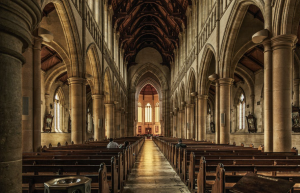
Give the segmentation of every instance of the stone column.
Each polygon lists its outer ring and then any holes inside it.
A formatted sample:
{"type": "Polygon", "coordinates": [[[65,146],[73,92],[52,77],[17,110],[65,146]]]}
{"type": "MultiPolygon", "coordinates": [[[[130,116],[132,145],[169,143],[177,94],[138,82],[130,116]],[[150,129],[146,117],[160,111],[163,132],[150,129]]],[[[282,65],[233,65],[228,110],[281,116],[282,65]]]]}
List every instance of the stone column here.
{"type": "Polygon", "coordinates": [[[268,39],[268,41],[264,42],[264,89],[264,122],[264,151],[267,152],[272,152],[273,150],[273,122],[272,101],[272,54],[271,43],[268,39]]]}
{"type": "Polygon", "coordinates": [[[230,143],[230,101],[231,91],[231,87],[233,80],[234,79],[228,78],[221,78],[223,79],[219,79],[220,89],[220,142],[221,144],[225,144],[230,143]]]}
{"type": "Polygon", "coordinates": [[[220,144],[220,87],[218,79],[216,82],[216,86],[215,103],[215,117],[216,115],[215,120],[215,142],[216,144],[220,144]]]}
{"type": "Polygon", "coordinates": [[[125,133],[125,113],[124,108],[121,112],[121,124],[120,128],[121,126],[120,131],[120,137],[125,137],[126,136],[125,133]]]}
{"type": "Polygon", "coordinates": [[[186,138],[185,123],[186,125],[185,120],[185,110],[183,109],[184,110],[180,110],[179,115],[180,113],[180,132],[181,130],[180,134],[182,139],[185,139],[186,138]]]}
{"type": "Polygon", "coordinates": [[[195,125],[194,122],[195,122],[194,119],[194,111],[195,105],[193,104],[188,104],[187,107],[187,122],[189,125],[189,127],[187,129],[187,139],[191,139],[195,138],[194,125],[195,125]]]}
{"type": "Polygon", "coordinates": [[[101,141],[105,139],[104,119],[104,95],[92,95],[93,103],[93,113],[94,131],[94,140],[96,140],[101,141]]]}
{"type": "Polygon", "coordinates": [[[86,86],[87,80],[85,79],[83,79],[82,90],[82,142],[84,143],[86,140],[87,130],[87,126],[86,128],[87,124],[86,124],[87,122],[87,113],[86,100],[87,102],[86,97],[86,86]]]}
{"type": "Polygon", "coordinates": [[[85,87],[85,79],[77,77],[73,77],[68,79],[70,86],[70,95],[71,101],[70,99],[71,117],[71,141],[72,141],[76,144],[82,144],[83,142],[83,116],[86,116],[83,112],[83,84],[85,87]]]}
{"type": "Polygon", "coordinates": [[[50,114],[50,95],[49,94],[45,94],[45,115],[50,114]]]}
{"type": "Polygon", "coordinates": [[[125,120],[124,127],[124,135],[122,136],[127,137],[128,137],[128,119],[127,121],[128,116],[128,112],[125,111],[124,113],[125,115],[124,114],[125,119],[124,122],[125,120]]]}
{"type": "Polygon", "coordinates": [[[38,149],[41,145],[41,47],[43,39],[40,37],[36,37],[34,38],[33,57],[33,151],[38,151],[38,149]]]}
{"type": "Polygon", "coordinates": [[[105,104],[105,113],[106,129],[105,127],[107,134],[107,138],[112,138],[114,137],[113,128],[113,117],[114,113],[113,112],[114,108],[114,104],[112,103],[109,103],[105,104]]]}
{"type": "Polygon", "coordinates": [[[206,128],[207,110],[207,102],[208,96],[206,95],[199,95],[198,98],[198,132],[199,134],[198,139],[199,141],[203,141],[206,140],[206,128]]]}
{"type": "Polygon", "coordinates": [[[26,60],[26,62],[23,67],[22,70],[22,89],[23,103],[22,124],[22,131],[23,145],[22,143],[23,152],[32,152],[33,150],[33,104],[33,76],[33,48],[31,43],[29,47],[24,54],[23,54],[26,60]]]}
{"type": "Polygon", "coordinates": [[[176,112],[174,112],[173,119],[173,137],[177,137],[177,128],[178,130],[177,125],[177,119],[176,112]],[[176,131],[175,129],[176,127],[176,131]]]}
{"type": "Polygon", "coordinates": [[[121,109],[117,108],[114,110],[116,110],[115,115],[116,115],[115,118],[114,123],[115,121],[115,132],[114,137],[116,138],[120,138],[121,136],[121,109]]]}
{"type": "Polygon", "coordinates": [[[292,79],[293,57],[293,49],[296,42],[297,37],[294,35],[281,35],[271,39],[272,43],[273,56],[272,54],[273,64],[272,74],[273,86],[273,109],[274,107],[273,116],[273,152],[289,152],[292,145],[291,134],[292,122],[291,124],[292,100],[292,79]]]}
{"type": "Polygon", "coordinates": [[[295,107],[299,107],[299,81],[300,79],[294,79],[294,93],[293,100],[293,104],[295,107]]]}
{"type": "Polygon", "coordinates": [[[10,193],[22,192],[22,110],[22,66],[25,62],[25,59],[22,54],[29,45],[32,44],[31,33],[41,19],[41,11],[39,6],[36,1],[22,0],[24,1],[11,1],[5,0],[0,2],[0,49],[0,86],[1,90],[0,101],[0,142],[0,188],[1,192],[10,193]]]}

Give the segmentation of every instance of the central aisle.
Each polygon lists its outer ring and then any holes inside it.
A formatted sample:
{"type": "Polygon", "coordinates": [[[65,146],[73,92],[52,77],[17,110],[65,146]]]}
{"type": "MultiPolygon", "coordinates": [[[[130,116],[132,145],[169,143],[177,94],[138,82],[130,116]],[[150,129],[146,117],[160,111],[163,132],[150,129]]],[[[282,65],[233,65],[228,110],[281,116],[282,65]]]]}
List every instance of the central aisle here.
{"type": "Polygon", "coordinates": [[[135,163],[135,167],[132,169],[132,173],[128,177],[128,179],[124,188],[124,193],[189,193],[188,189],[181,180],[177,174],[153,141],[151,140],[146,140],[138,157],[135,163]]]}

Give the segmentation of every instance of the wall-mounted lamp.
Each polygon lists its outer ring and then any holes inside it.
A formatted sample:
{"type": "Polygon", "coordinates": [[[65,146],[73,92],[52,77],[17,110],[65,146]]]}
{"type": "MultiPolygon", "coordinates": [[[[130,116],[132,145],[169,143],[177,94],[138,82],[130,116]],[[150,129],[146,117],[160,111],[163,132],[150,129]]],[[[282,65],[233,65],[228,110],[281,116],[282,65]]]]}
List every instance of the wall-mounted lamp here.
{"type": "Polygon", "coordinates": [[[40,27],[38,30],[38,36],[42,37],[43,39],[43,41],[48,42],[52,42],[54,38],[53,34],[49,31],[45,29],[40,27]]]}
{"type": "Polygon", "coordinates": [[[193,92],[189,94],[192,94],[190,95],[194,97],[198,95],[198,93],[197,92],[193,92]]]}
{"type": "Polygon", "coordinates": [[[219,75],[217,74],[213,74],[209,76],[208,79],[213,82],[214,81],[218,80],[219,79],[219,75]]]}
{"type": "Polygon", "coordinates": [[[266,29],[259,31],[252,36],[252,42],[256,44],[262,43],[263,41],[269,37],[269,31],[266,29]]]}

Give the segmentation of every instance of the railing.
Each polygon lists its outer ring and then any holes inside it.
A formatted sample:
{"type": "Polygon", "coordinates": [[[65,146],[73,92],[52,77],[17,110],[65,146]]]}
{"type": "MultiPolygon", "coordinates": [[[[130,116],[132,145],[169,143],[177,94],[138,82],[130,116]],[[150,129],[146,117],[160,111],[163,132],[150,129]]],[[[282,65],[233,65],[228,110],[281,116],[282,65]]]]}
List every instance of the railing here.
{"type": "MultiPolygon", "coordinates": [[[[95,42],[95,43],[103,54],[105,59],[110,67],[119,83],[125,92],[127,90],[126,87],[125,82],[121,77],[120,79],[120,74],[118,68],[118,67],[113,59],[112,54],[108,48],[107,44],[103,39],[103,35],[99,26],[94,17],[92,12],[89,7],[87,3],[86,4],[86,26],[89,31],[95,42]],[[102,42],[103,44],[103,50],[102,47],[102,42]]],[[[80,16],[82,17],[82,0],[72,0],[73,3],[80,16]]]]}
{"type": "Polygon", "coordinates": [[[216,26],[216,13],[217,15],[216,3],[215,3],[210,14],[205,23],[202,29],[198,35],[198,53],[199,53],[214,30],[216,26]]]}

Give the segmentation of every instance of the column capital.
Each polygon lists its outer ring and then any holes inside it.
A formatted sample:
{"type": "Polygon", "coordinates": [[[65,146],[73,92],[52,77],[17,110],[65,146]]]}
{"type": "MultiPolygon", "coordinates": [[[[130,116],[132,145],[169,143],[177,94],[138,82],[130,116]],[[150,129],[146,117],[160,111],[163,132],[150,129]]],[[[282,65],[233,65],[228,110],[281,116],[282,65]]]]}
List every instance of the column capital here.
{"type": "Polygon", "coordinates": [[[105,95],[102,95],[98,94],[100,95],[95,94],[93,95],[92,96],[93,101],[95,99],[104,99],[105,95]]]}
{"type": "Polygon", "coordinates": [[[222,85],[232,85],[233,81],[235,80],[231,78],[220,78],[218,81],[219,84],[222,85]]]}
{"type": "Polygon", "coordinates": [[[200,99],[208,99],[208,95],[198,95],[197,98],[200,99]]]}
{"type": "Polygon", "coordinates": [[[68,79],[69,84],[85,84],[86,83],[86,79],[84,78],[76,77],[72,77],[68,79]]]}
{"type": "Polygon", "coordinates": [[[45,99],[49,99],[50,98],[50,94],[45,94],[45,99]]]}
{"type": "Polygon", "coordinates": [[[33,49],[40,50],[41,50],[41,46],[43,41],[43,38],[39,36],[34,36],[33,40],[34,38],[34,44],[33,49]]]}
{"type": "Polygon", "coordinates": [[[292,34],[287,34],[289,35],[280,35],[272,38],[271,41],[271,45],[273,49],[275,48],[286,47],[286,46],[290,47],[294,47],[297,41],[297,36],[292,34]]]}
{"type": "Polygon", "coordinates": [[[105,103],[105,105],[104,103],[105,107],[113,107],[114,105],[114,103],[105,103]]]}
{"type": "Polygon", "coordinates": [[[187,104],[187,106],[186,104],[187,108],[192,108],[196,105],[194,104],[187,104]]]}

